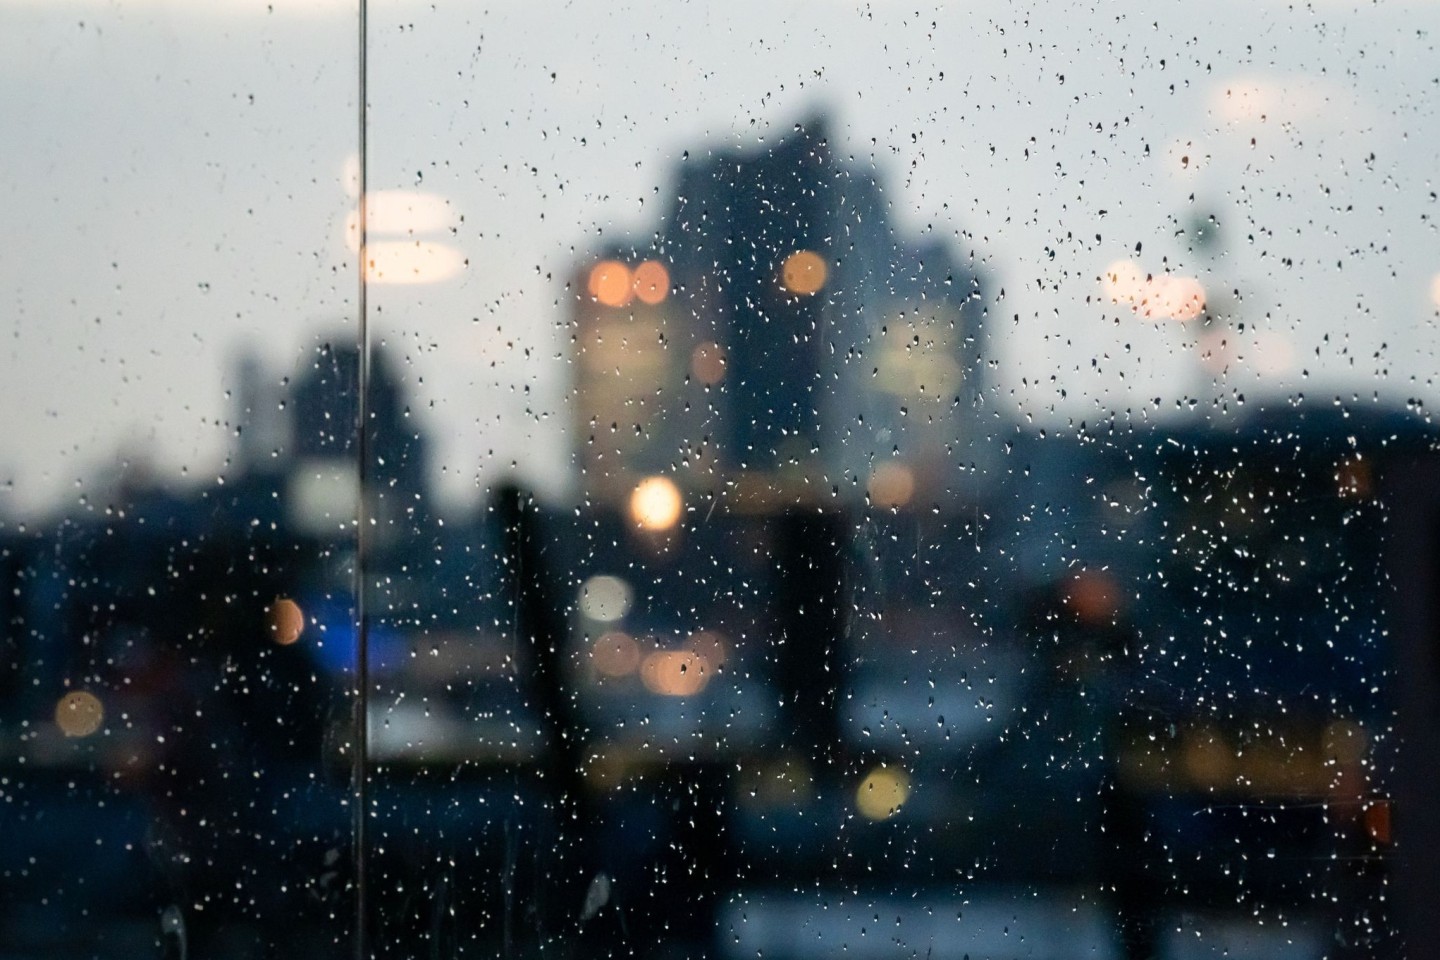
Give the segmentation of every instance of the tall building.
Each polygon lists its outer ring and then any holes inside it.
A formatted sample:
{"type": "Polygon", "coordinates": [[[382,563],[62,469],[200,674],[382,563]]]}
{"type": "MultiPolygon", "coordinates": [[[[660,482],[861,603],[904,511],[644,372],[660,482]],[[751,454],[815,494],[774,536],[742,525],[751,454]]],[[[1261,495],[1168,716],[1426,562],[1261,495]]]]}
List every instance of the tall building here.
{"type": "Polygon", "coordinates": [[[651,241],[599,250],[581,267],[575,286],[576,367],[573,406],[582,486],[591,497],[621,498],[645,475],[666,474],[681,486],[723,493],[741,503],[871,499],[898,506],[920,496],[953,504],[968,490],[961,478],[973,464],[985,351],[979,277],[941,245],[908,243],[891,228],[883,186],[870,170],[837,155],[823,117],[760,149],[715,151],[681,160],[675,197],[651,241]]]}
{"type": "MultiPolygon", "coordinates": [[[[306,532],[333,534],[354,517],[359,493],[358,440],[360,349],[352,340],[340,339],[320,345],[293,385],[290,475],[288,497],[293,522],[306,532]]],[[[384,350],[373,349],[369,371],[366,423],[366,488],[371,492],[367,512],[381,545],[415,532],[428,512],[428,443],[410,416],[401,385],[384,350]]]]}

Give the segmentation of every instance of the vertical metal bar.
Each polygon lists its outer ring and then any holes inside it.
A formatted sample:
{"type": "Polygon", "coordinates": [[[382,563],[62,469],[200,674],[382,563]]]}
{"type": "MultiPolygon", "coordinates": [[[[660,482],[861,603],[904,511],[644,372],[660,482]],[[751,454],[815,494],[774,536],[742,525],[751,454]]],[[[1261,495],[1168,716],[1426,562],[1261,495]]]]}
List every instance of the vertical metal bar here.
{"type": "Polygon", "coordinates": [[[353,835],[356,891],[355,946],[357,960],[368,960],[367,836],[366,811],[368,804],[368,704],[369,670],[367,587],[369,539],[367,501],[369,445],[368,431],[370,360],[368,325],[368,0],[357,0],[358,53],[357,108],[359,289],[357,302],[359,354],[357,382],[358,395],[357,450],[358,481],[355,580],[356,636],[355,753],[353,772],[353,835]]]}

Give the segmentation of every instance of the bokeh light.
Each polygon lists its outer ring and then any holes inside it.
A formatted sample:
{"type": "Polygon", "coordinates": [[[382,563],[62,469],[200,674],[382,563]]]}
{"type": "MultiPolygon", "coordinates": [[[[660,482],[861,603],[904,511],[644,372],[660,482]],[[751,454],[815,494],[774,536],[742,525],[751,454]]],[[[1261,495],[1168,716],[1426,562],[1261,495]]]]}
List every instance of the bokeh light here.
{"type": "Polygon", "coordinates": [[[819,254],[809,250],[801,250],[793,253],[786,258],[782,266],[781,281],[783,288],[788,292],[801,295],[812,295],[822,289],[826,282],[828,270],[824,260],[819,254]]]}
{"type": "Polygon", "coordinates": [[[1145,293],[1147,279],[1143,270],[1132,260],[1121,260],[1112,263],[1107,267],[1102,279],[1107,295],[1114,302],[1135,304],[1145,293]]]}
{"type": "Polygon", "coordinates": [[[1391,803],[1387,800],[1382,799],[1373,801],[1365,806],[1363,814],[1363,819],[1366,831],[1369,837],[1377,843],[1387,845],[1391,842],[1392,837],[1391,816],[1391,803]]]}
{"type": "Polygon", "coordinates": [[[1075,575],[1068,584],[1064,596],[1064,602],[1078,620],[1085,624],[1098,625],[1112,622],[1120,608],[1122,598],[1119,585],[1109,573],[1102,571],[1085,571],[1075,575]]]}
{"type": "Polygon", "coordinates": [[[92,735],[101,728],[104,718],[103,705],[97,696],[87,691],[73,691],[64,695],[57,704],[54,717],[56,724],[66,737],[86,737],[92,735]]]}
{"type": "Polygon", "coordinates": [[[910,791],[910,778],[902,769],[889,766],[881,766],[871,771],[858,786],[856,793],[856,806],[861,814],[871,820],[884,820],[894,815],[908,799],[910,791]]]}
{"type": "Polygon", "coordinates": [[[1205,306],[1205,291],[1197,279],[1185,277],[1161,276],[1152,281],[1150,293],[1146,297],[1144,315],[1154,319],[1172,319],[1183,322],[1200,316],[1205,306]]]}
{"type": "Polygon", "coordinates": [[[581,611],[588,618],[602,622],[613,622],[623,619],[628,612],[633,601],[633,592],[626,582],[612,575],[597,575],[589,578],[582,584],[578,600],[581,611]]]}
{"type": "Polygon", "coordinates": [[[668,295],[670,281],[667,269],[657,261],[644,261],[635,268],[633,275],[633,285],[634,295],[642,302],[649,305],[655,305],[664,301],[668,295]]]}
{"type": "Polygon", "coordinates": [[[723,380],[726,370],[726,356],[723,347],[713,342],[705,342],[696,346],[692,352],[690,362],[690,371],[694,380],[706,385],[713,385],[723,380]]]}
{"type": "Polygon", "coordinates": [[[1437,273],[1432,279],[1430,287],[1430,293],[1432,304],[1436,310],[1440,310],[1440,273],[1437,273]]]}
{"type": "Polygon", "coordinates": [[[629,509],[632,520],[643,529],[657,531],[670,529],[678,522],[683,506],[680,490],[671,479],[660,476],[646,478],[634,488],[629,501],[629,509]]]}
{"type": "Polygon", "coordinates": [[[594,644],[592,650],[592,662],[597,672],[609,677],[622,677],[631,675],[637,670],[641,661],[641,652],[639,643],[630,635],[620,631],[611,631],[602,635],[594,644]]]}
{"type": "Polygon", "coordinates": [[[1351,721],[1343,720],[1336,720],[1327,725],[1324,735],[1323,749],[1326,759],[1332,759],[1342,764],[1354,764],[1364,759],[1369,745],[1369,739],[1364,728],[1351,721]]]}
{"type": "Polygon", "coordinates": [[[302,610],[294,600],[281,598],[270,609],[268,618],[270,634],[273,641],[281,645],[291,645],[299,639],[304,630],[305,620],[302,610]]]}
{"type": "Polygon", "coordinates": [[[465,268],[465,258],[459,250],[436,241],[373,241],[368,243],[365,253],[367,282],[378,284],[409,285],[438,283],[458,275],[465,268]]]}
{"type": "Polygon", "coordinates": [[[1189,731],[1185,738],[1181,758],[1185,773],[1191,784],[1197,788],[1211,790],[1229,787],[1235,776],[1236,753],[1234,747],[1218,732],[1208,727],[1189,731]]]}
{"type": "Polygon", "coordinates": [[[723,666],[728,660],[728,646],[723,635],[713,630],[703,630],[693,633],[688,640],[688,647],[697,654],[712,668],[717,669],[723,666]]]}
{"type": "Polygon", "coordinates": [[[606,260],[596,264],[589,274],[587,288],[591,296],[603,305],[611,307],[622,307],[630,302],[633,291],[633,282],[631,272],[625,264],[612,260],[606,260]]]}
{"type": "Polygon", "coordinates": [[[1140,266],[1131,260],[1121,260],[1109,264],[1101,278],[1106,294],[1112,302],[1130,305],[1135,312],[1147,319],[1157,320],[1172,319],[1183,322],[1196,318],[1205,311],[1206,297],[1203,285],[1194,278],[1173,276],[1165,274],[1155,276],[1147,275],[1140,266]]]}
{"type": "Polygon", "coordinates": [[[690,696],[702,691],[708,682],[711,670],[704,657],[692,650],[655,650],[646,655],[641,666],[641,681],[647,690],[658,695],[678,697],[690,696]]]}
{"type": "Polygon", "coordinates": [[[867,487],[872,502],[881,507],[902,507],[909,503],[914,493],[915,483],[913,472],[905,464],[894,461],[887,461],[881,463],[874,468],[870,476],[867,487]]]}

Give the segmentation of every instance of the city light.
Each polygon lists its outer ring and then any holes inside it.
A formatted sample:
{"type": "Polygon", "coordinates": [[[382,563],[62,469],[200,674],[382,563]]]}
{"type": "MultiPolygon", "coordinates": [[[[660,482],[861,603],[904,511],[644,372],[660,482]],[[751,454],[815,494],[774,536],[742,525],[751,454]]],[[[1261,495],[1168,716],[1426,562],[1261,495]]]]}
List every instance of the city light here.
{"type": "Polygon", "coordinates": [[[856,793],[856,806],[860,813],[868,819],[879,821],[894,816],[908,799],[910,788],[910,780],[907,774],[898,768],[883,765],[871,771],[858,786],[856,793]]]}
{"type": "Polygon", "coordinates": [[[633,592],[626,582],[617,577],[609,575],[597,575],[589,578],[581,586],[578,602],[582,613],[590,619],[602,622],[614,622],[622,619],[628,612],[633,601],[633,592]]]}
{"type": "Polygon", "coordinates": [[[419,240],[409,241],[382,240],[368,242],[365,254],[367,281],[376,284],[409,285],[437,283],[457,275],[465,268],[465,258],[459,250],[440,243],[419,240]]]}
{"type": "Polygon", "coordinates": [[[658,262],[652,260],[643,262],[636,267],[633,274],[633,288],[635,296],[643,303],[654,306],[664,301],[668,295],[670,282],[668,272],[664,266],[658,262]]]}
{"type": "Polygon", "coordinates": [[[874,468],[869,478],[867,489],[872,502],[881,507],[897,508],[905,506],[913,496],[915,485],[914,475],[910,468],[903,464],[895,461],[887,461],[879,464],[874,468]]]}
{"type": "Polygon", "coordinates": [[[104,720],[104,710],[101,701],[93,694],[87,691],[73,691],[64,695],[57,704],[54,717],[56,724],[65,736],[78,738],[90,736],[99,730],[104,720]]]}
{"type": "Polygon", "coordinates": [[[1186,775],[1192,785],[1204,789],[1222,789],[1232,785],[1235,777],[1236,750],[1218,731],[1207,728],[1191,731],[1184,739],[1181,761],[1186,775]]]}
{"type": "Polygon", "coordinates": [[[675,483],[666,477],[656,476],[645,479],[634,488],[629,501],[629,509],[632,520],[643,529],[653,531],[668,530],[677,523],[683,508],[681,493],[675,483]]]}
{"type": "Polygon", "coordinates": [[[657,695],[679,697],[690,696],[700,692],[708,683],[710,672],[709,665],[703,656],[691,650],[655,650],[645,656],[640,669],[641,681],[648,691],[657,695]]]}
{"type": "Polygon", "coordinates": [[[1112,262],[1106,269],[1101,279],[1106,293],[1112,302],[1127,304],[1139,315],[1152,320],[1172,319],[1183,322],[1199,317],[1204,311],[1206,301],[1204,287],[1193,278],[1166,275],[1150,276],[1131,259],[1112,262]]]}
{"type": "Polygon", "coordinates": [[[634,674],[638,668],[641,660],[641,653],[639,643],[630,635],[619,631],[613,631],[603,634],[594,644],[592,650],[592,662],[596,671],[606,676],[618,678],[634,674]]]}
{"type": "Polygon", "coordinates": [[[789,255],[782,264],[781,277],[782,287],[788,292],[801,295],[813,295],[824,287],[827,277],[827,267],[823,257],[811,250],[800,250],[789,255]]]}
{"type": "Polygon", "coordinates": [[[1205,292],[1200,283],[1192,278],[1161,275],[1152,279],[1146,292],[1139,304],[1139,312],[1148,319],[1172,319],[1183,322],[1197,317],[1203,312],[1205,304],[1205,292]]]}
{"type": "Polygon", "coordinates": [[[1119,610],[1122,598],[1119,585],[1111,575],[1103,571],[1085,571],[1075,575],[1069,583],[1063,601],[1079,621],[1089,624],[1103,624],[1112,621],[1119,610]]]}
{"type": "Polygon", "coordinates": [[[724,348],[715,343],[707,341],[696,346],[691,354],[690,371],[694,380],[706,385],[713,385],[723,380],[726,370],[726,358],[724,348]]]}
{"type": "Polygon", "coordinates": [[[622,263],[612,260],[606,260],[596,264],[590,271],[587,286],[589,294],[603,305],[611,307],[622,307],[630,302],[634,289],[633,279],[629,268],[622,263]]]}
{"type": "Polygon", "coordinates": [[[692,634],[688,641],[689,648],[698,655],[711,667],[717,669],[725,664],[728,659],[728,647],[724,637],[715,631],[701,630],[692,634]]]}
{"type": "MultiPolygon", "coordinates": [[[[392,190],[375,190],[368,193],[365,200],[368,238],[380,235],[411,237],[417,234],[442,232],[454,224],[454,217],[447,201],[439,195],[414,191],[392,190]]],[[[359,252],[359,207],[350,210],[345,225],[347,247],[353,252],[359,252]]]]}
{"type": "Polygon", "coordinates": [[[1387,845],[1391,842],[1392,835],[1391,820],[1391,806],[1389,800],[1382,799],[1372,801],[1365,806],[1363,814],[1363,820],[1367,835],[1377,843],[1387,845]]]}
{"type": "Polygon", "coordinates": [[[1110,264],[1106,269],[1103,280],[1107,294],[1112,301],[1118,303],[1123,302],[1133,304],[1143,295],[1147,282],[1146,275],[1137,264],[1129,260],[1121,260],[1110,264]]]}
{"type": "MultiPolygon", "coordinates": [[[[436,194],[402,190],[369,191],[363,199],[366,221],[365,250],[363,254],[366,282],[376,284],[412,285],[437,283],[454,277],[465,268],[465,257],[460,251],[435,239],[424,239],[423,234],[440,234],[455,225],[455,215],[448,201],[436,194]]],[[[359,253],[361,245],[360,208],[358,204],[348,212],[345,222],[345,243],[352,252],[359,253]]],[[[348,191],[358,197],[358,169],[351,158],[343,175],[348,191]]]]}
{"type": "Polygon", "coordinates": [[[269,610],[269,622],[270,636],[275,643],[285,646],[295,643],[304,631],[305,620],[302,610],[296,602],[290,599],[279,599],[269,610]]]}

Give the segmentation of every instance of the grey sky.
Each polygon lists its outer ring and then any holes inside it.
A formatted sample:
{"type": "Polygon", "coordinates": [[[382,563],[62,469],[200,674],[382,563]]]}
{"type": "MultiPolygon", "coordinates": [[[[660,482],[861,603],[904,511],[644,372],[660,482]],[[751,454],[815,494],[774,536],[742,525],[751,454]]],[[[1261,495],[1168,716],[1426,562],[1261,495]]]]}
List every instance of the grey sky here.
{"type": "MultiPolygon", "coordinates": [[[[374,330],[398,348],[418,411],[437,440],[444,495],[454,504],[517,463],[532,480],[558,490],[565,471],[565,278],[588,244],[654,226],[681,152],[779,139],[796,119],[821,108],[833,115],[844,152],[880,171],[899,230],[948,238],[960,257],[974,250],[993,279],[998,409],[1059,424],[1113,410],[1171,416],[1182,397],[1378,394],[1436,402],[1437,173],[1440,169],[1440,5],[1432,3],[893,3],[563,4],[537,1],[491,5],[372,2],[370,187],[438,196],[444,214],[423,237],[460,251],[470,266],[441,284],[373,287],[374,330]],[[1108,264],[1130,256],[1146,270],[1199,276],[1213,299],[1238,288],[1239,358],[1218,386],[1200,364],[1196,330],[1144,321],[1106,298],[1099,278],[1108,264]],[[1197,260],[1175,231],[1212,212],[1222,221],[1222,251],[1197,260]]],[[[101,483],[118,450],[145,450],[162,478],[211,477],[223,471],[228,355],[249,344],[283,376],[316,338],[354,332],[355,266],[345,243],[345,159],[355,150],[353,8],[339,3],[0,2],[0,224],[0,330],[5,336],[0,476],[13,480],[0,512],[51,506],[101,483]]]]}

